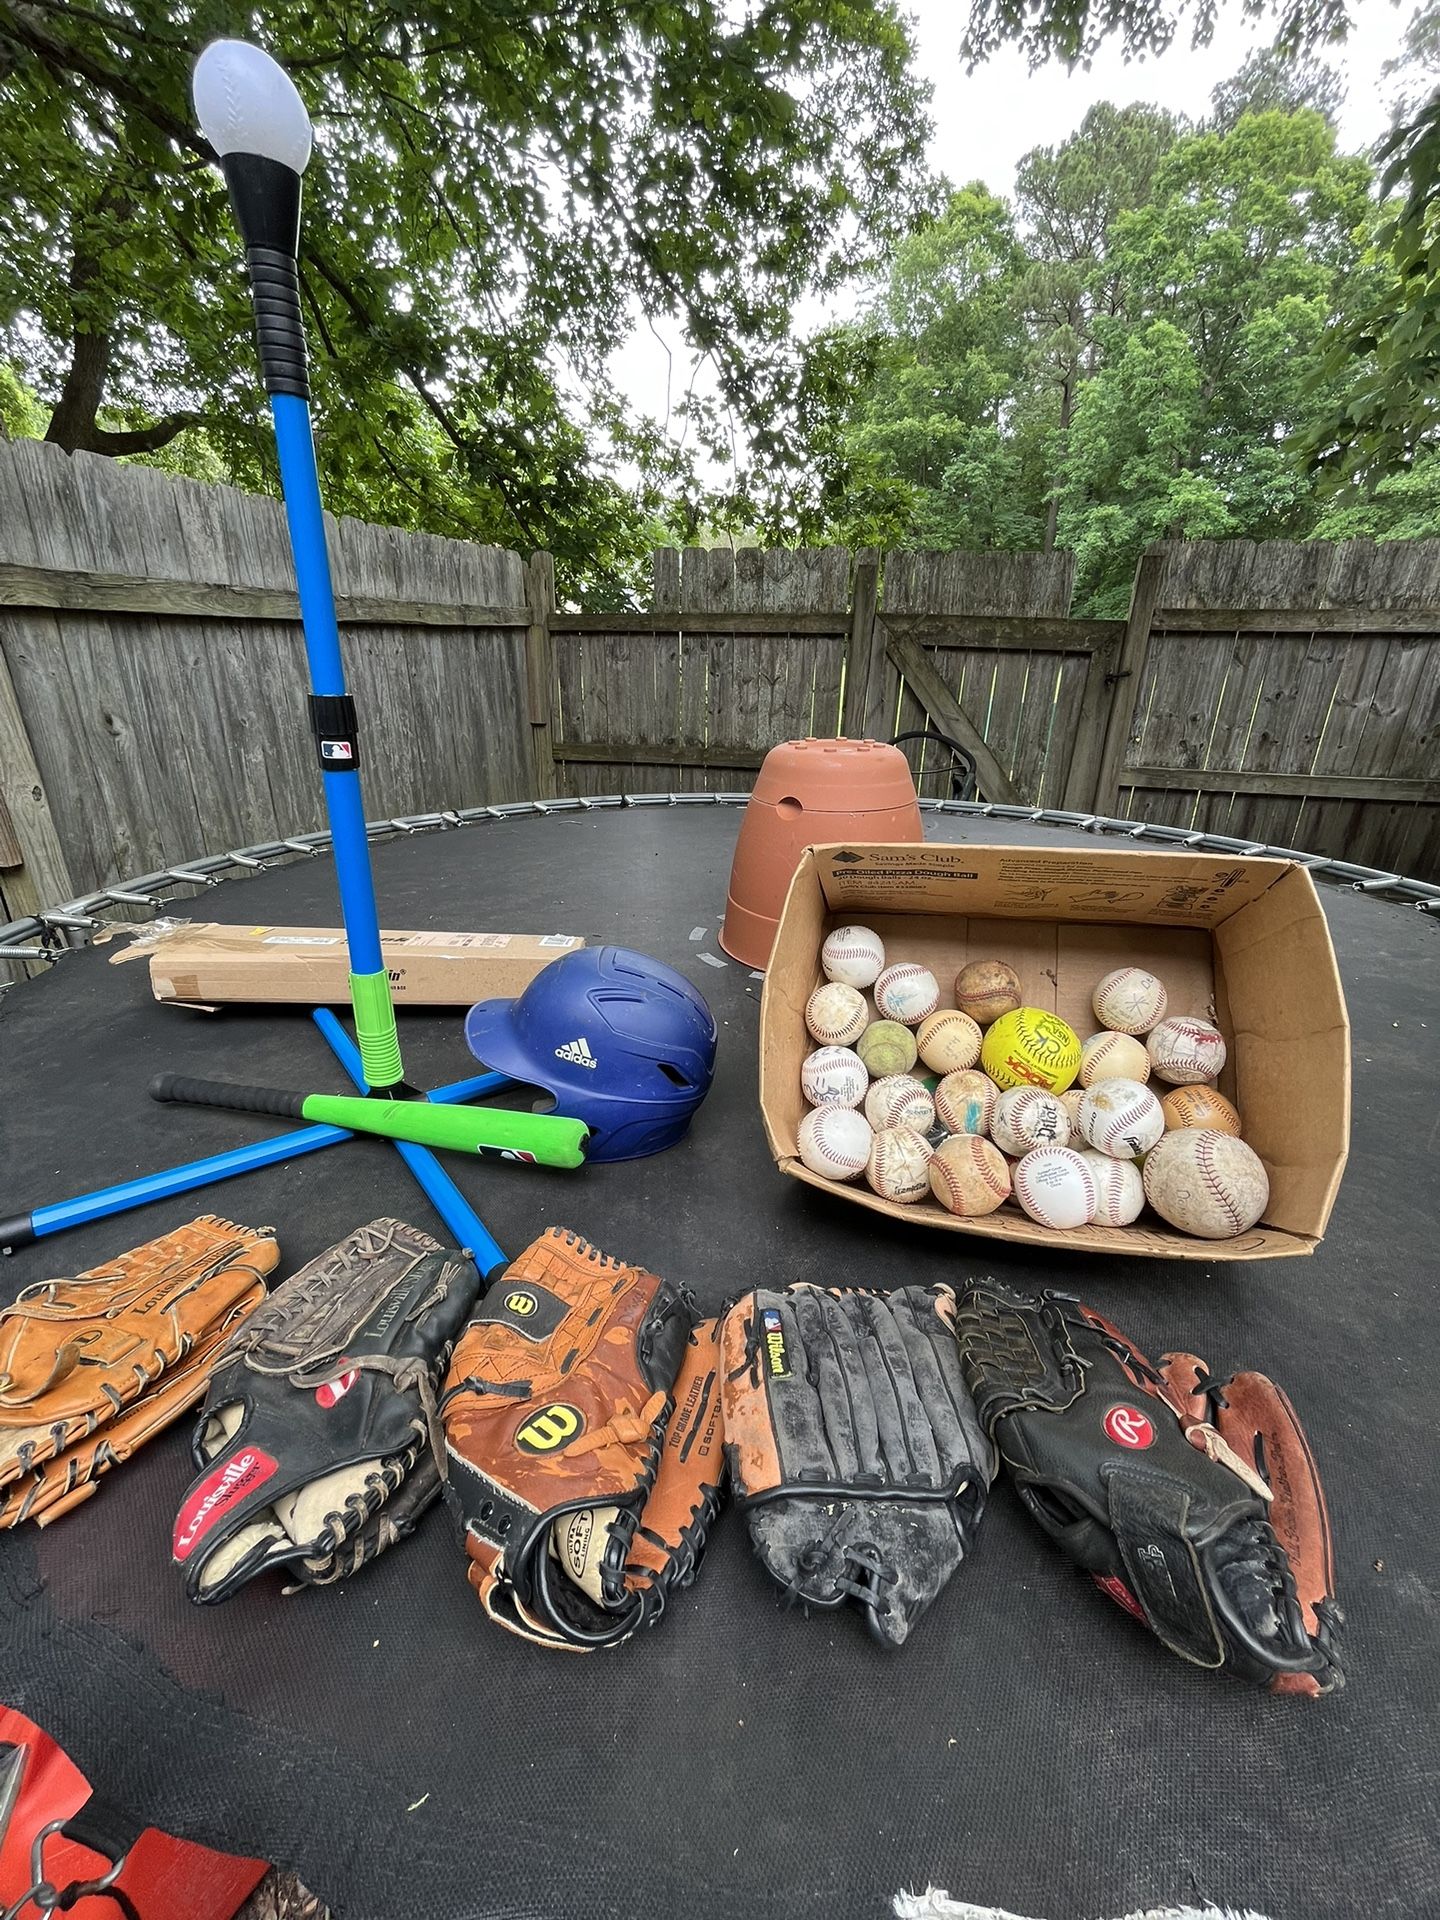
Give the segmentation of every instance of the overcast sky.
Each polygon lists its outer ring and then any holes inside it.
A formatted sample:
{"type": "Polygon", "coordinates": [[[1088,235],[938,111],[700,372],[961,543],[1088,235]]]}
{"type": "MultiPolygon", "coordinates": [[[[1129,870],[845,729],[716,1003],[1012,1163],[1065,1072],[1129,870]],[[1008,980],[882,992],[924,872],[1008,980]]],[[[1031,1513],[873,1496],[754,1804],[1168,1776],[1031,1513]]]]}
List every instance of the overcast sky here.
{"type": "MultiPolygon", "coordinates": [[[[1055,63],[1031,73],[1018,53],[1001,53],[971,76],[958,57],[967,10],[963,0],[908,0],[915,25],[919,70],[933,85],[930,167],[960,186],[977,177],[1001,195],[1011,192],[1017,161],[1035,145],[1053,145],[1075,132],[1089,107],[1103,99],[1119,105],[1145,101],[1197,118],[1208,110],[1212,88],[1240,68],[1250,51],[1273,40],[1273,21],[1245,21],[1238,0],[1224,0],[1211,46],[1192,51],[1185,28],[1164,57],[1126,63],[1117,50],[1106,49],[1088,70],[1069,71],[1055,63]]],[[[1343,72],[1348,92],[1338,128],[1342,147],[1353,152],[1369,148],[1387,128],[1390,85],[1382,76],[1383,63],[1396,54],[1415,0],[1351,0],[1356,24],[1347,43],[1322,55],[1343,72]]],[[[692,372],[677,329],[665,330],[671,357],[643,325],[611,362],[617,378],[635,407],[664,421],[667,415],[667,385],[671,402],[679,399],[692,372]]],[[[825,316],[819,307],[796,316],[802,326],[817,325],[825,316]]]]}

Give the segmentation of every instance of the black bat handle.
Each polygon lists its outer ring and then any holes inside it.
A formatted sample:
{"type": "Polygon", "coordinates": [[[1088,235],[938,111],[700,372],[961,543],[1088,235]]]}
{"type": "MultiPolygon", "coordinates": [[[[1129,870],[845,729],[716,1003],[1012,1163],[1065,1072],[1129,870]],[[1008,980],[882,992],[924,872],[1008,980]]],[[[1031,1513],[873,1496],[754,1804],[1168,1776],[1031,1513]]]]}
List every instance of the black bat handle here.
{"type": "Polygon", "coordinates": [[[150,1097],[158,1101],[265,1114],[289,1118],[303,1118],[304,1094],[207,1080],[171,1074],[162,1074],[153,1078],[149,1087],[150,1097]]]}

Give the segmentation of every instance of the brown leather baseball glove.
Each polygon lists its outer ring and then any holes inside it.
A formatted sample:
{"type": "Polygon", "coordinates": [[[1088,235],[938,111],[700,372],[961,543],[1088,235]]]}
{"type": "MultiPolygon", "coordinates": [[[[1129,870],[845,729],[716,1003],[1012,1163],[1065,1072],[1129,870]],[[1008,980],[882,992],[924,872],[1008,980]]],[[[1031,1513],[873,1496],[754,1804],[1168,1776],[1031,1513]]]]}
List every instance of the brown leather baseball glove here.
{"type": "Polygon", "coordinates": [[[92,1495],[100,1474],[120,1463],[202,1397],[215,1359],[229,1334],[265,1297],[264,1279],[280,1255],[272,1230],[237,1225],[216,1216],[205,1216],[78,1276],[35,1283],[0,1311],[0,1528],[33,1519],[43,1526],[92,1495]]]}
{"type": "Polygon", "coordinates": [[[572,1233],[553,1228],[533,1243],[493,1284],[454,1351],[442,1403],[450,1502],[464,1525],[470,1578],[488,1614],[506,1629],[545,1645],[580,1650],[617,1643],[659,1616],[671,1591],[691,1583],[719,1500],[723,1469],[716,1321],[697,1324],[689,1299],[678,1286],[600,1252],[572,1233]]]}

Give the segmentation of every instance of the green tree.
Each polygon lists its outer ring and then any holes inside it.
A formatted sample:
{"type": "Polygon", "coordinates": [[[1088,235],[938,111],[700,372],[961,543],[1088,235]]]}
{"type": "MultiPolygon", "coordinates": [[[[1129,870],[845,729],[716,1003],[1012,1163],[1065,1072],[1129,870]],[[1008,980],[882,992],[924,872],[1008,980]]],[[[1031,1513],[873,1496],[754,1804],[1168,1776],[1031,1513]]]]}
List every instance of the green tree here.
{"type": "Polygon", "coordinates": [[[1389,484],[1397,474],[1427,466],[1440,438],[1440,88],[1426,94],[1440,76],[1440,4],[1420,7],[1409,25],[1402,54],[1386,71],[1403,81],[1396,105],[1397,121],[1378,153],[1385,213],[1376,233],[1373,297],[1334,332],[1318,380],[1336,400],[1299,443],[1336,498],[1336,512],[1353,505],[1356,491],[1372,493],[1380,520],[1404,490],[1389,484]]]}
{"type": "Polygon", "coordinates": [[[1096,609],[1119,611],[1137,555],[1149,540],[1169,535],[1304,536],[1314,517],[1313,490],[1288,443],[1337,398],[1316,388],[1312,374],[1333,318],[1352,304],[1361,281],[1370,171],[1365,161],[1336,154],[1333,131],[1317,112],[1246,114],[1227,135],[1208,131],[1179,139],[1158,170],[1152,201],[1116,220],[1113,260],[1123,291],[1123,312],[1099,326],[1103,363],[1081,391],[1062,480],[1059,536],[1081,556],[1080,584],[1096,609]]]}
{"type": "Polygon", "coordinates": [[[1177,136],[1177,124],[1170,114],[1143,104],[1122,109],[1103,102],[1089,110],[1076,133],[1057,147],[1037,147],[1023,158],[1017,171],[1016,200],[1031,262],[1020,289],[1030,328],[1033,396],[1048,435],[1044,456],[1047,469],[1044,550],[1055,546],[1059,501],[1055,481],[1064,460],[1080,383],[1096,367],[1096,319],[1118,312],[1121,285],[1111,256],[1110,235],[1118,214],[1144,204],[1152,194],[1158,164],[1177,136]]]}
{"type": "Polygon", "coordinates": [[[1253,51],[1236,73],[1212,90],[1209,124],[1219,132],[1231,131],[1243,114],[1269,111],[1294,112],[1307,108],[1317,111],[1333,126],[1347,94],[1344,79],[1334,68],[1311,56],[1297,55],[1289,57],[1272,47],[1253,51]]]}
{"type": "Polygon", "coordinates": [[[870,496],[871,526],[852,510],[848,520],[851,537],[905,539],[927,547],[1031,547],[1041,533],[1035,487],[1024,473],[1022,452],[1006,418],[1009,402],[1020,384],[1027,346],[1018,289],[1026,262],[1008,206],[977,183],[952,194],[942,214],[900,244],[866,323],[874,370],[847,437],[848,457],[870,496]]]}
{"type": "Polygon", "coordinates": [[[1067,62],[1088,61],[1109,39],[1118,38],[1128,58],[1164,52],[1186,28],[1193,46],[1208,45],[1220,14],[1274,21],[1277,47],[1286,52],[1344,38],[1360,0],[1228,0],[1167,0],[972,0],[962,56],[973,64],[981,62],[1005,44],[1017,44],[1036,66],[1053,57],[1067,62]]]}
{"type": "MultiPolygon", "coordinates": [[[[906,30],[891,0],[778,0],[737,20],[718,0],[573,0],[541,10],[504,0],[382,0],[359,16],[347,0],[274,0],[264,11],[264,40],[292,72],[318,127],[309,179],[302,287],[316,353],[322,460],[334,505],[440,531],[552,547],[569,575],[623,576],[660,494],[619,483],[616,461],[640,457],[662,479],[675,459],[651,424],[627,419],[606,375],[606,359],[637,315],[670,316],[709,363],[721,405],[744,432],[801,414],[826,392],[828,375],[793,339],[792,312],[805,293],[837,286],[916,213],[926,118],[906,30]]],[[[188,71],[201,44],[245,21],[225,0],[0,0],[0,167],[10,189],[0,205],[0,348],[53,408],[47,433],[62,446],[119,454],[155,453],[198,425],[227,469],[250,485],[268,475],[242,279],[224,195],[188,106],[188,71]]],[[[694,428],[703,446],[716,424],[697,406],[694,428]]],[[[786,441],[779,457],[801,462],[804,448],[786,441]]]]}

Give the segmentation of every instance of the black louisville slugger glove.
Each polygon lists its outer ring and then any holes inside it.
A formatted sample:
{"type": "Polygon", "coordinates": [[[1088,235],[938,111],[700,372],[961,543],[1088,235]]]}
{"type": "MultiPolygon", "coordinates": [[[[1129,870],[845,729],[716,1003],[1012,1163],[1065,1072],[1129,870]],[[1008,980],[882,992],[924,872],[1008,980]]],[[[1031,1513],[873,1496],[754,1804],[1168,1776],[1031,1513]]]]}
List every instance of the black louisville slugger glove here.
{"type": "Polygon", "coordinates": [[[954,1303],[948,1289],[911,1286],[887,1294],[797,1287],[746,1294],[727,1314],[722,1331],[724,1428],[736,1502],[745,1512],[757,1556],[787,1592],[808,1606],[832,1608],[854,1599],[880,1643],[898,1647],[973,1544],[994,1466],[993,1451],[980,1429],[947,1326],[936,1314],[937,1297],[954,1303]]]}
{"type": "Polygon", "coordinates": [[[962,1364],[980,1415],[1031,1514],[1108,1595],[1145,1622],[1171,1651],[1200,1667],[1225,1668],[1272,1691],[1322,1694],[1343,1684],[1334,1638],[1343,1616],[1332,1597],[1333,1557],[1323,1490],[1303,1431],[1286,1396],[1262,1375],[1246,1372],[1213,1384],[1193,1354],[1165,1355],[1158,1370],[1103,1317],[1058,1292],[1028,1297],[991,1281],[970,1287],[959,1299],[955,1319],[962,1364]]]}
{"type": "Polygon", "coordinates": [[[192,1601],[219,1602],[263,1570],[283,1566],[299,1584],[325,1584],[351,1574],[407,1533],[440,1491],[441,1437],[435,1390],[454,1341],[475,1302],[479,1278],[468,1256],[395,1219],[376,1219],[325,1252],[280,1285],[243,1325],[216,1361],[192,1448],[201,1472],[184,1498],[174,1529],[172,1551],[192,1601]]]}

